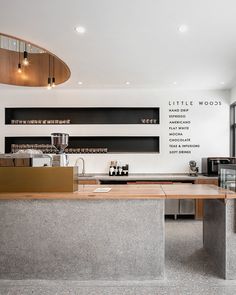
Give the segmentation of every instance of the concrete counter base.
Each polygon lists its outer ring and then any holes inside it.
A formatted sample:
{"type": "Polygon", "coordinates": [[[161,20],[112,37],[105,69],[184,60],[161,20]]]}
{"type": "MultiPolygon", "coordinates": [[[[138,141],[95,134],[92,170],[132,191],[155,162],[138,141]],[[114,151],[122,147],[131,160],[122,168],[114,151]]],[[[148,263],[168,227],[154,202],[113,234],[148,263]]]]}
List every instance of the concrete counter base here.
{"type": "Polygon", "coordinates": [[[204,210],[203,231],[203,235],[204,247],[207,251],[213,258],[218,270],[220,276],[226,279],[236,279],[236,245],[235,208],[235,199],[227,200],[204,200],[204,210]]]}
{"type": "Polygon", "coordinates": [[[157,200],[66,200],[44,200],[0,201],[0,279],[65,279],[86,281],[91,280],[158,280],[164,278],[164,200],[157,200]]]}

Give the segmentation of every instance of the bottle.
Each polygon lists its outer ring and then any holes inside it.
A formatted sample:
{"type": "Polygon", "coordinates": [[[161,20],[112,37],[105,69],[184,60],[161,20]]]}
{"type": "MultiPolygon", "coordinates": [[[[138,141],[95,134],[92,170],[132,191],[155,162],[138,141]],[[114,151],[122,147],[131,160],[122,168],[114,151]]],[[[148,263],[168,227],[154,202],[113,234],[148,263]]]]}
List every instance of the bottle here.
{"type": "Polygon", "coordinates": [[[117,176],[118,174],[118,168],[117,170],[118,166],[114,166],[114,175],[117,176]]]}
{"type": "Polygon", "coordinates": [[[110,166],[109,171],[109,176],[113,176],[114,174],[114,167],[112,166],[110,166]]]}
{"type": "Polygon", "coordinates": [[[126,166],[122,166],[122,176],[125,176],[126,174],[126,166]]]}
{"type": "Polygon", "coordinates": [[[129,169],[129,165],[127,163],[124,167],[123,165],[123,175],[128,176],[129,169]]]}
{"type": "Polygon", "coordinates": [[[117,169],[118,167],[118,175],[121,176],[123,175],[123,170],[122,166],[118,166],[117,169]]]}

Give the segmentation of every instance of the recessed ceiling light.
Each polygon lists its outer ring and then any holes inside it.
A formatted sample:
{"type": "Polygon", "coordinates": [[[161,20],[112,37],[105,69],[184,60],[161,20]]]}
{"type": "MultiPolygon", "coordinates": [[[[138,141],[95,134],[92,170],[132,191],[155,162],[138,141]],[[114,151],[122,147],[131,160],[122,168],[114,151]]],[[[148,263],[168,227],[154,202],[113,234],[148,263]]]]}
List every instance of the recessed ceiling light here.
{"type": "Polygon", "coordinates": [[[180,33],[186,33],[189,29],[187,25],[183,24],[179,26],[178,29],[180,33]]]}
{"type": "Polygon", "coordinates": [[[82,85],[83,83],[84,82],[80,81],[79,80],[78,85],[82,85]]]}
{"type": "Polygon", "coordinates": [[[223,81],[220,82],[221,85],[225,85],[225,82],[223,81]]]}
{"type": "Polygon", "coordinates": [[[177,85],[177,82],[175,81],[174,80],[173,85],[177,85]]]}
{"type": "Polygon", "coordinates": [[[75,29],[75,31],[79,34],[84,34],[86,31],[85,27],[81,26],[77,26],[75,29]]]}
{"type": "Polygon", "coordinates": [[[128,81],[125,82],[126,85],[130,85],[130,82],[128,81]]]}

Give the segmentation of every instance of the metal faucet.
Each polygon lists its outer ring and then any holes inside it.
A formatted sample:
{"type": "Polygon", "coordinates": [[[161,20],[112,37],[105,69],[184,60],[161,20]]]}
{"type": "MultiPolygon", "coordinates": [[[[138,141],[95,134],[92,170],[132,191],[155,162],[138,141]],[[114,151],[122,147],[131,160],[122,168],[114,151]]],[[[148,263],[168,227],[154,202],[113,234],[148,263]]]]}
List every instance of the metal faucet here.
{"type": "MultiPolygon", "coordinates": [[[[78,158],[77,159],[75,163],[75,166],[78,166],[79,160],[82,160],[83,165],[81,175],[84,176],[85,174],[85,162],[84,158],[80,157],[78,158]]],[[[78,171],[78,176],[79,174],[79,169],[78,171]]]]}

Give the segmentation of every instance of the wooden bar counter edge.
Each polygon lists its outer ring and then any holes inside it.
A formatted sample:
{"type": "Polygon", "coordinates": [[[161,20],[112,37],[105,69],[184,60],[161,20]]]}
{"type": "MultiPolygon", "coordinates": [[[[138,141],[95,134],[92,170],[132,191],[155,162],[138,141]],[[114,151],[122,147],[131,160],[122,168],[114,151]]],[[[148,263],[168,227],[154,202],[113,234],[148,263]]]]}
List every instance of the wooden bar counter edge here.
{"type": "Polygon", "coordinates": [[[175,185],[171,184],[162,185],[155,184],[151,185],[134,185],[130,186],[126,185],[79,185],[77,191],[73,192],[39,192],[41,193],[33,192],[21,192],[17,193],[9,192],[0,192],[0,200],[19,200],[42,199],[60,199],[64,200],[69,199],[83,199],[87,200],[89,199],[93,200],[110,199],[148,199],[215,199],[232,199],[236,198],[236,193],[232,191],[221,188],[214,185],[200,184],[179,184],[175,185]],[[108,192],[93,192],[98,188],[106,188],[108,187],[112,189],[108,192]]]}

